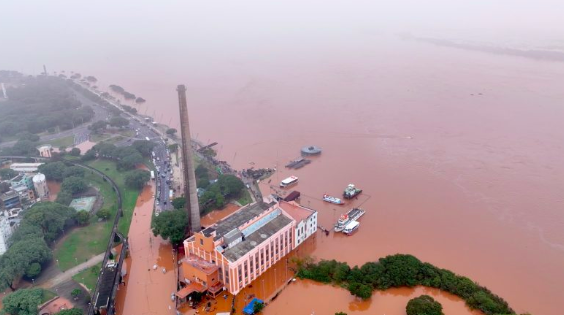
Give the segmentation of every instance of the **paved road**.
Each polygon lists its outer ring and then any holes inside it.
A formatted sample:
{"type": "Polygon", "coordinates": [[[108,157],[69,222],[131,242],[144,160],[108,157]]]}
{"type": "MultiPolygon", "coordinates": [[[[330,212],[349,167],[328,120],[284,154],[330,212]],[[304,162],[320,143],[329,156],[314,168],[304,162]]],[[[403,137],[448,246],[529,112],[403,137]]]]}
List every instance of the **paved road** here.
{"type": "Polygon", "coordinates": [[[51,288],[57,285],[72,279],[73,276],[77,274],[86,269],[96,265],[102,262],[104,257],[105,252],[93,257],[89,260],[72,268],[71,268],[66,271],[62,272],[56,276],[51,278],[45,282],[40,284],[39,286],[45,288],[51,288]]]}

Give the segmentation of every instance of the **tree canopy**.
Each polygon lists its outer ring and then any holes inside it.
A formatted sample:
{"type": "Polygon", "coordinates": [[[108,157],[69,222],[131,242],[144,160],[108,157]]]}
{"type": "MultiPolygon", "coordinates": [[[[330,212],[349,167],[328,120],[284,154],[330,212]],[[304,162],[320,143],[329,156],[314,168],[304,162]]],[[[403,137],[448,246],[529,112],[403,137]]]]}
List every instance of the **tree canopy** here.
{"type": "Polygon", "coordinates": [[[441,304],[433,299],[430,295],[422,295],[412,299],[407,303],[406,309],[407,315],[444,315],[441,304]]]}
{"type": "Polygon", "coordinates": [[[132,188],[138,189],[142,189],[146,182],[150,180],[150,172],[145,170],[135,170],[128,172],[125,176],[125,181],[126,185],[132,188]]]}
{"type": "Polygon", "coordinates": [[[143,140],[137,140],[132,143],[132,147],[136,149],[142,156],[146,157],[150,156],[152,151],[155,146],[155,143],[151,141],[143,140]]]}
{"type": "Polygon", "coordinates": [[[110,126],[115,127],[122,128],[128,125],[129,125],[129,120],[125,118],[119,116],[115,116],[110,119],[109,124],[110,126]]]}
{"type": "Polygon", "coordinates": [[[184,197],[177,197],[172,200],[172,204],[175,209],[184,209],[186,201],[186,198],[184,197]]]}
{"type": "Polygon", "coordinates": [[[87,225],[89,222],[90,217],[90,213],[84,210],[81,210],[77,212],[76,213],[74,217],[75,217],[75,219],[79,225],[87,225]]]}
{"type": "Polygon", "coordinates": [[[15,280],[20,278],[30,271],[31,265],[35,263],[40,264],[40,265],[48,261],[53,257],[50,249],[43,238],[28,238],[14,243],[0,258],[0,291],[2,291],[8,287],[14,289],[12,284],[15,280]]]}
{"type": "Polygon", "coordinates": [[[51,162],[43,164],[38,167],[39,172],[44,174],[48,180],[61,181],[64,179],[65,175],[65,171],[68,167],[63,163],[65,162],[58,161],[56,162],[51,162]]]}
{"type": "Polygon", "coordinates": [[[166,132],[167,134],[172,136],[176,134],[177,133],[177,129],[173,128],[170,128],[166,130],[166,132]]]}
{"type": "Polygon", "coordinates": [[[61,186],[61,191],[67,191],[74,195],[75,194],[85,191],[88,187],[88,183],[83,178],[75,176],[71,176],[64,179],[61,186]]]}
{"type": "Polygon", "coordinates": [[[21,289],[9,294],[3,298],[2,302],[3,306],[3,310],[7,313],[13,315],[36,315],[38,312],[38,307],[41,303],[44,294],[43,289],[39,288],[33,288],[29,289],[21,289]]]}
{"type": "Polygon", "coordinates": [[[70,152],[70,155],[73,156],[80,156],[81,152],[81,150],[80,149],[75,147],[76,148],[72,148],[70,152]]]}
{"type": "Polygon", "coordinates": [[[88,126],[88,129],[95,133],[102,133],[107,127],[108,123],[105,121],[97,121],[88,126]]]}
{"type": "Polygon", "coordinates": [[[177,244],[183,241],[185,237],[187,223],[188,223],[186,210],[181,209],[176,209],[174,210],[161,212],[159,216],[154,217],[152,224],[152,231],[155,236],[160,235],[164,239],[169,239],[173,244],[177,244]]]}
{"type": "Polygon", "coordinates": [[[76,308],[71,308],[73,309],[69,309],[58,311],[60,312],[55,313],[55,315],[83,315],[83,313],[82,309],[76,308]]]}
{"type": "Polygon", "coordinates": [[[9,180],[17,176],[18,174],[18,172],[8,168],[3,168],[1,169],[0,170],[0,178],[3,180],[9,180]]]}
{"type": "Polygon", "coordinates": [[[39,77],[29,77],[24,80],[24,84],[16,88],[10,90],[10,98],[0,106],[0,134],[5,135],[15,135],[22,132],[28,132],[34,134],[46,131],[51,128],[58,128],[62,130],[71,128],[76,125],[89,121],[94,117],[94,112],[92,108],[88,106],[83,106],[75,97],[65,80],[53,77],[37,76],[39,77]]]}
{"type": "Polygon", "coordinates": [[[39,202],[29,209],[26,212],[22,221],[41,228],[46,240],[50,242],[54,240],[62,231],[68,220],[73,218],[75,211],[71,208],[57,203],[49,202],[39,202]]]}
{"type": "Polygon", "coordinates": [[[497,314],[515,314],[506,301],[494,294],[486,288],[479,285],[465,277],[459,276],[450,271],[438,268],[428,263],[422,262],[415,257],[410,255],[397,254],[382,258],[375,262],[368,262],[360,267],[356,266],[351,268],[345,263],[340,263],[333,260],[329,261],[323,260],[316,264],[310,262],[299,266],[298,276],[322,282],[339,284],[347,287],[351,293],[364,299],[371,296],[373,289],[384,290],[394,287],[410,287],[421,285],[440,289],[458,296],[465,300],[467,305],[473,309],[477,309],[488,315],[497,314]]]}

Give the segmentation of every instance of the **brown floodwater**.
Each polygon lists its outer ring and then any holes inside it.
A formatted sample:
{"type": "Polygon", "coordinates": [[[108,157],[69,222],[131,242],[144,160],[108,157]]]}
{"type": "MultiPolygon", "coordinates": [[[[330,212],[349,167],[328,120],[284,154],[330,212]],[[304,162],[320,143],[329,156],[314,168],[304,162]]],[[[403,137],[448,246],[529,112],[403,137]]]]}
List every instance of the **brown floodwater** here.
{"type": "MultiPolygon", "coordinates": [[[[176,76],[150,94],[142,95],[149,101],[138,109],[154,109],[156,119],[177,124],[177,106],[173,87],[180,82],[188,84],[193,133],[202,142],[218,141],[218,156],[236,167],[277,167],[279,171],[271,177],[271,185],[290,175],[300,176],[300,183],[293,188],[302,192],[302,203],[320,211],[319,221],[322,226],[330,227],[340,213],[353,206],[360,206],[367,210],[358,233],[349,238],[331,234],[330,238],[321,238],[313,255],[318,258],[332,258],[358,265],[393,253],[409,253],[436,265],[470,277],[505,298],[517,311],[551,315],[559,313],[558,304],[564,297],[561,286],[564,282],[564,219],[562,191],[564,187],[564,137],[560,123],[564,121],[563,92],[559,83],[564,79],[564,64],[548,63],[441,48],[415,43],[393,41],[378,45],[355,44],[356,51],[345,59],[339,51],[329,52],[318,58],[306,53],[302,58],[252,62],[240,56],[246,63],[233,65],[217,56],[210,57],[217,64],[211,68],[176,76]],[[322,203],[319,198],[325,193],[339,195],[349,182],[365,190],[361,198],[341,207],[322,203]],[[301,146],[316,144],[325,150],[311,164],[297,171],[288,171],[283,165],[298,156],[301,146]],[[235,121],[237,132],[231,132],[235,121]]],[[[148,83],[106,72],[106,82],[122,82],[133,91],[148,91],[148,83]]],[[[324,304],[324,296],[312,293],[308,302],[311,306],[324,304]]],[[[390,295],[381,297],[378,304],[396,303],[390,295]]],[[[266,180],[261,187],[265,193],[270,190],[266,180]]]]}
{"type": "Polygon", "coordinates": [[[171,294],[176,292],[176,277],[174,269],[174,259],[170,243],[152,235],[150,227],[153,209],[154,198],[152,196],[154,189],[154,184],[145,186],[137,201],[128,236],[130,245],[129,255],[126,259],[127,274],[124,279],[126,286],[120,286],[116,299],[117,314],[175,314],[175,305],[171,298],[171,294]]]}
{"type": "Polygon", "coordinates": [[[205,227],[209,226],[222,219],[233,213],[239,209],[240,207],[234,204],[230,203],[226,205],[224,209],[212,211],[201,218],[201,225],[205,227]]]}
{"type": "MultiPolygon", "coordinates": [[[[174,5],[176,10],[156,8],[141,12],[149,15],[124,16],[120,10],[103,9],[104,23],[81,16],[73,23],[96,26],[87,38],[63,32],[46,21],[43,30],[32,29],[26,37],[13,38],[2,52],[22,70],[36,74],[44,63],[50,71],[75,71],[98,78],[101,89],[115,83],[148,101],[135,107],[143,114],[153,115],[156,120],[178,127],[177,84],[187,84],[192,135],[205,143],[217,141],[218,156],[237,168],[277,166],[279,172],[273,175],[271,185],[294,173],[301,181],[294,188],[302,192],[302,203],[318,210],[320,224],[329,227],[346,208],[361,205],[367,212],[356,235],[347,238],[337,235],[319,237],[313,255],[318,258],[333,258],[357,265],[393,253],[408,253],[471,278],[505,298],[517,311],[548,315],[559,315],[564,297],[564,197],[564,133],[561,126],[564,119],[564,63],[546,62],[403,41],[371,24],[378,16],[357,24],[356,15],[338,15],[338,20],[323,20],[323,14],[303,17],[278,10],[245,18],[236,18],[251,6],[229,7],[229,15],[213,5],[189,2],[174,5]],[[341,207],[324,204],[319,200],[323,193],[339,195],[349,182],[365,190],[360,199],[341,207]],[[322,155],[302,169],[290,172],[282,166],[299,155],[299,148],[312,143],[323,148],[322,155]],[[43,51],[42,63],[12,47],[43,51]],[[59,49],[73,42],[73,49],[59,49]],[[296,28],[287,27],[295,18],[296,28]]],[[[266,312],[281,312],[286,306],[281,302],[296,294],[309,296],[302,303],[307,310],[322,309],[331,295],[330,305],[347,311],[351,299],[340,289],[297,283],[282,293],[266,312]]],[[[378,293],[365,312],[395,314],[406,297],[378,293]]],[[[142,258],[143,265],[152,265],[158,259],[154,258],[142,258]]],[[[143,244],[148,247],[149,232],[147,224],[143,244]]],[[[154,302],[160,310],[166,303],[154,302]]],[[[447,307],[456,307],[461,301],[455,301],[447,307]]],[[[268,183],[263,183],[263,191],[268,192],[268,183]]]]}
{"type": "Polygon", "coordinates": [[[49,200],[51,201],[55,201],[59,192],[60,192],[61,184],[61,183],[54,181],[49,180],[48,182],[47,180],[47,186],[49,190],[49,200]]]}

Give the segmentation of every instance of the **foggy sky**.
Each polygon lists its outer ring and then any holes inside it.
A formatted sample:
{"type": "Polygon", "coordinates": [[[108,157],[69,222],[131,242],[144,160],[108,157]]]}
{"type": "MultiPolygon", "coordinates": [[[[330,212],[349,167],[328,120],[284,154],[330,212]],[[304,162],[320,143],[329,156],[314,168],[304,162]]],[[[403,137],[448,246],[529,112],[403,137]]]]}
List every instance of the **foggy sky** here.
{"type": "Polygon", "coordinates": [[[315,40],[343,36],[349,33],[389,33],[408,32],[423,36],[427,32],[436,32],[450,36],[494,41],[510,38],[556,41],[564,37],[564,1],[552,0],[523,1],[519,0],[478,1],[474,0],[443,0],[347,1],[319,0],[301,1],[295,0],[273,1],[256,0],[234,1],[76,1],[50,0],[46,1],[4,1],[0,8],[0,28],[2,32],[0,55],[0,68],[17,70],[38,57],[48,61],[57,56],[79,53],[85,58],[97,55],[125,54],[133,50],[150,49],[156,45],[172,50],[183,49],[191,44],[215,50],[221,50],[231,46],[246,45],[246,49],[251,49],[257,43],[278,40],[287,45],[295,37],[310,36],[315,40]]]}

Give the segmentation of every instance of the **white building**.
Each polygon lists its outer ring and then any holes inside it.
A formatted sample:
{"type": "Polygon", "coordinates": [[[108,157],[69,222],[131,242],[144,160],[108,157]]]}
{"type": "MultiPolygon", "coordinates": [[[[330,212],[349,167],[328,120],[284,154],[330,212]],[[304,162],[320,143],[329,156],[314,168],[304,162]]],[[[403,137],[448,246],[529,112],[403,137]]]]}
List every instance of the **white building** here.
{"type": "Polygon", "coordinates": [[[37,148],[40,154],[40,156],[45,157],[51,157],[51,153],[53,149],[53,147],[52,146],[47,144],[48,145],[44,145],[37,148]]]}
{"type": "Polygon", "coordinates": [[[28,173],[37,172],[39,166],[45,163],[14,163],[10,165],[10,169],[11,169],[17,172],[21,172],[28,173]]]}
{"type": "Polygon", "coordinates": [[[33,184],[38,198],[44,199],[48,199],[49,195],[49,190],[47,184],[45,175],[41,173],[37,173],[33,178],[33,184]]]}
{"type": "Polygon", "coordinates": [[[4,254],[7,251],[8,247],[8,240],[12,233],[12,228],[8,220],[8,219],[3,216],[0,216],[0,255],[4,254]]]}

